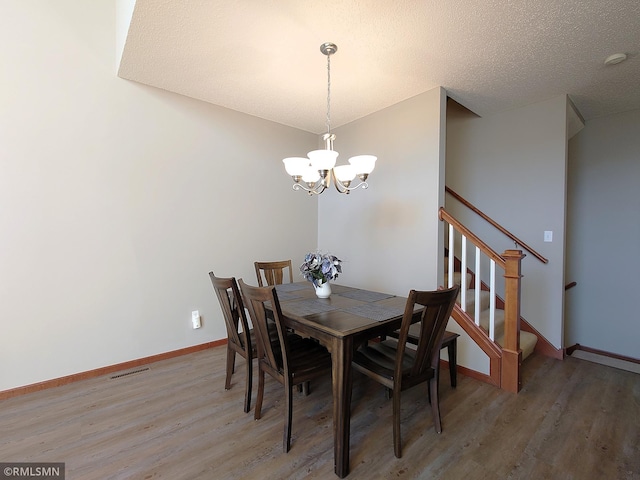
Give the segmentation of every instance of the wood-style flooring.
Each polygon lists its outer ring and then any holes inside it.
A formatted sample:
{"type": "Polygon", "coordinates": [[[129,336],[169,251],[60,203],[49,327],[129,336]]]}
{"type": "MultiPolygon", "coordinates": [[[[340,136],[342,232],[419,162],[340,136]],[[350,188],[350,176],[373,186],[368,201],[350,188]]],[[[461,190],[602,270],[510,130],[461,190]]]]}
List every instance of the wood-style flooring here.
{"type": "MultiPolygon", "coordinates": [[[[244,369],[239,358],[231,390],[224,391],[225,346],[151,364],[149,370],[115,379],[100,377],[0,401],[0,462],[35,461],[66,462],[66,480],[148,479],[334,479],[331,386],[329,377],[312,383],[310,396],[294,393],[292,450],[286,455],[282,450],[283,418],[283,388],[268,377],[261,421],[243,412],[244,369]]],[[[394,458],[392,443],[391,405],[382,387],[356,373],[354,378],[349,479],[580,479],[640,479],[640,375],[570,357],[560,361],[534,355],[525,362],[523,389],[517,396],[467,377],[459,376],[457,389],[450,388],[446,370],[441,374],[442,435],[434,432],[425,385],[403,392],[403,459],[394,458]]]]}

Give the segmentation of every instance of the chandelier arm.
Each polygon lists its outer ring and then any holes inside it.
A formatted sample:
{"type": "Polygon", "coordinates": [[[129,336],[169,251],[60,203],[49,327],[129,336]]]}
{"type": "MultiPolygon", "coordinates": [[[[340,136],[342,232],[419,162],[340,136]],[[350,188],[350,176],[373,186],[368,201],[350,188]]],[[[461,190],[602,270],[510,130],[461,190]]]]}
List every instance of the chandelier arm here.
{"type": "Polygon", "coordinates": [[[336,180],[334,183],[334,185],[338,193],[347,193],[349,192],[342,183],[336,180]]]}
{"type": "Polygon", "coordinates": [[[357,185],[351,187],[351,181],[347,183],[344,183],[340,181],[332,170],[332,176],[334,181],[334,185],[336,189],[339,193],[347,194],[351,191],[361,187],[361,188],[366,189],[368,188],[368,182],[362,181],[357,185]]]}
{"type": "Polygon", "coordinates": [[[313,188],[308,188],[303,185],[299,183],[294,183],[292,187],[294,191],[302,190],[306,191],[309,195],[319,195],[325,191],[326,187],[322,182],[318,182],[313,188]]]}
{"type": "Polygon", "coordinates": [[[345,186],[342,182],[336,181],[336,188],[338,189],[337,183],[338,184],[339,182],[340,186],[346,191],[337,190],[341,193],[346,193],[349,191],[355,190],[359,188],[367,189],[369,187],[367,182],[361,182],[357,185],[353,186],[345,186]]]}

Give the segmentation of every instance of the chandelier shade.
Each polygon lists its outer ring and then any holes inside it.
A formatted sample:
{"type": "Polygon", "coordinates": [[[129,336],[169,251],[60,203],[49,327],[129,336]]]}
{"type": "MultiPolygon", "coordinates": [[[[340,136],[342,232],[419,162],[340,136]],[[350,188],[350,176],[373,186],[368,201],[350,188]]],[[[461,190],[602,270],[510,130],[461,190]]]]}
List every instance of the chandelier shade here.
{"type": "Polygon", "coordinates": [[[330,112],[330,89],[331,85],[330,66],[330,56],[337,51],[337,45],[330,43],[323,43],[320,48],[321,52],[327,56],[327,72],[328,77],[327,88],[327,133],[323,135],[326,148],[308,152],[307,157],[290,157],[283,159],[286,172],[291,176],[294,182],[293,189],[306,191],[310,195],[318,195],[322,193],[329,187],[332,177],[336,190],[340,193],[348,194],[352,190],[362,187],[364,189],[368,188],[367,179],[374,168],[377,157],[372,155],[357,155],[349,159],[349,164],[336,166],[336,162],[339,155],[337,151],[333,150],[333,143],[336,134],[331,133],[330,112]],[[360,180],[360,184],[354,186],[350,185],[357,176],[360,180]]]}
{"type": "Polygon", "coordinates": [[[351,165],[359,175],[368,175],[374,170],[377,157],[370,155],[360,155],[349,158],[349,162],[351,165]]]}
{"type": "Polygon", "coordinates": [[[296,157],[290,157],[282,160],[285,166],[286,173],[293,177],[298,176],[302,176],[310,165],[308,158],[296,157]]]}
{"type": "Polygon", "coordinates": [[[319,170],[331,170],[335,166],[338,155],[338,152],[331,150],[323,149],[325,150],[316,150],[312,151],[307,154],[311,165],[314,169],[319,170]]]}
{"type": "Polygon", "coordinates": [[[350,182],[355,179],[357,174],[355,168],[351,165],[339,165],[341,166],[334,167],[333,171],[336,179],[342,183],[350,182]]]}
{"type": "Polygon", "coordinates": [[[302,180],[303,182],[308,184],[313,183],[315,184],[321,177],[319,171],[309,166],[307,166],[302,176],[302,180]]]}

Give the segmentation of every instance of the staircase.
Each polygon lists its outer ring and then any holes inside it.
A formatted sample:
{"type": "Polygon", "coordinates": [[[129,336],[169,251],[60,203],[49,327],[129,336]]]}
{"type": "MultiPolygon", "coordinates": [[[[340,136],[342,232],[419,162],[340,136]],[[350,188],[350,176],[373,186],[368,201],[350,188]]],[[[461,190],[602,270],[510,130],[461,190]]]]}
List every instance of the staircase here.
{"type": "MultiPolygon", "coordinates": [[[[486,290],[481,290],[479,295],[480,313],[479,328],[483,331],[485,335],[489,336],[490,324],[490,292],[486,290]]],[[[474,277],[472,273],[466,273],[464,288],[466,289],[464,312],[470,317],[471,321],[475,323],[475,301],[474,277]]],[[[504,345],[504,325],[505,313],[503,309],[496,308],[494,316],[494,341],[502,348],[504,345]]],[[[522,351],[522,361],[532,354],[538,339],[536,335],[520,330],[520,348],[522,351]]],[[[462,276],[459,271],[455,271],[453,276],[455,284],[462,286],[462,276]]],[[[445,256],[445,278],[448,278],[448,258],[445,256]]],[[[457,300],[457,304],[461,307],[461,300],[463,295],[462,288],[457,300]]]]}
{"type": "MultiPolygon", "coordinates": [[[[522,260],[528,253],[546,265],[548,260],[451,189],[445,186],[445,192],[516,244],[514,249],[507,249],[500,254],[442,207],[439,210],[439,219],[445,223],[445,255],[450,255],[445,264],[447,271],[445,286],[452,286],[454,282],[461,285],[459,304],[455,306],[452,317],[478,347],[489,357],[489,374],[486,381],[508,391],[516,393],[522,388],[521,366],[524,359],[531,355],[538,341],[537,335],[521,330],[522,319],[520,313],[522,286],[522,260]]],[[[536,330],[528,325],[526,330],[536,330]]]]}
{"type": "Polygon", "coordinates": [[[520,302],[521,292],[521,262],[525,255],[521,250],[506,250],[500,254],[495,251],[442,208],[440,208],[440,219],[448,224],[446,254],[450,255],[447,259],[447,273],[446,286],[454,285],[454,272],[459,282],[465,281],[460,296],[460,305],[455,306],[452,317],[489,358],[489,374],[486,381],[508,391],[518,393],[522,387],[521,367],[523,359],[532,352],[537,340],[521,330],[520,302]],[[468,259],[473,266],[473,270],[467,266],[468,259]],[[458,272],[466,272],[462,278],[458,272]]]}

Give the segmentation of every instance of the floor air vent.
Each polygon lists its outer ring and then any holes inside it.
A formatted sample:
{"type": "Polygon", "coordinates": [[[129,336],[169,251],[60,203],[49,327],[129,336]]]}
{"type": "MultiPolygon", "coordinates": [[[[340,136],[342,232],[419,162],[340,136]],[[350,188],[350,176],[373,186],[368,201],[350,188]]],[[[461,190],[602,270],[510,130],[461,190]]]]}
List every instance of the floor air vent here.
{"type": "Polygon", "coordinates": [[[110,377],[110,379],[115,379],[139,373],[150,370],[150,368],[148,367],[130,371],[115,375],[110,377]]]}

